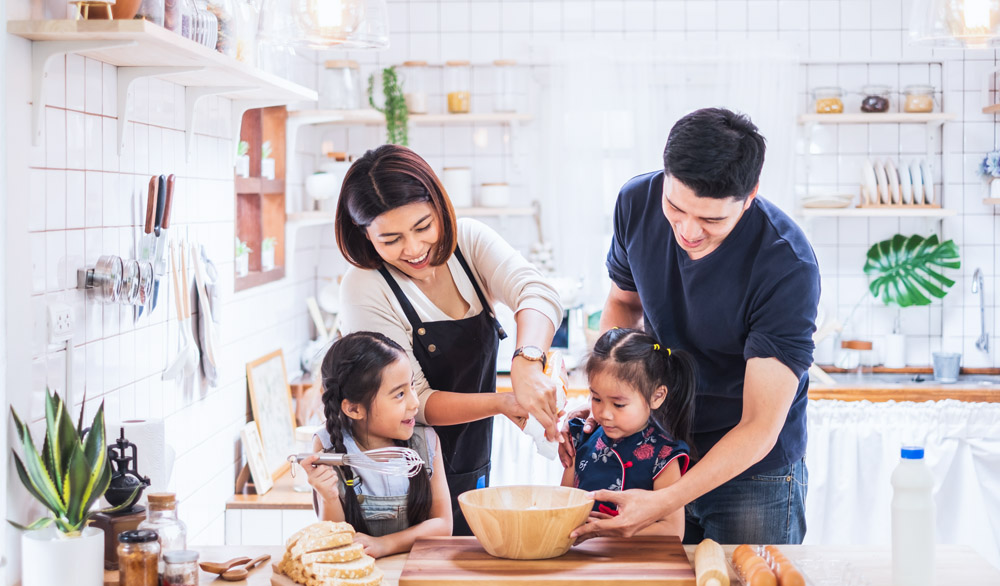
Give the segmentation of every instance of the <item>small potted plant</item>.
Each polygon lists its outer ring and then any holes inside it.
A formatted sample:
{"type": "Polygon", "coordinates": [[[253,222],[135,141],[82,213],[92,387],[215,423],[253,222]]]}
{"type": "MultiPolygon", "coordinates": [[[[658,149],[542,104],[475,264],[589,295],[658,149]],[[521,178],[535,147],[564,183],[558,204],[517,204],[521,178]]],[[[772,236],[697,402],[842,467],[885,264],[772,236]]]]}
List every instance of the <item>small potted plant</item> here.
{"type": "Polygon", "coordinates": [[[241,140],[238,144],[236,161],[235,166],[235,174],[240,177],[250,177],[250,170],[249,143],[246,141],[241,140]]]}
{"type": "Polygon", "coordinates": [[[273,152],[270,141],[264,141],[261,148],[261,177],[267,179],[273,180],[275,177],[275,160],[271,156],[273,152]]]}
{"type": "Polygon", "coordinates": [[[261,262],[263,271],[268,271],[273,269],[275,265],[274,259],[275,255],[275,249],[277,241],[276,237],[267,237],[262,241],[261,248],[261,262]]]}
{"type": "Polygon", "coordinates": [[[385,116],[387,129],[387,143],[408,146],[408,110],[395,67],[390,67],[382,70],[382,89],[384,96],[384,107],[378,108],[374,97],[375,89],[375,73],[369,77],[368,90],[368,96],[370,105],[385,116]]]}
{"type": "Polygon", "coordinates": [[[980,166],[980,172],[989,182],[989,198],[1000,198],[1000,181],[997,180],[1000,178],[1000,150],[989,152],[983,160],[980,166]]]}
{"type": "Polygon", "coordinates": [[[247,244],[247,243],[236,238],[235,245],[235,258],[236,272],[237,276],[246,276],[249,271],[249,254],[253,251],[247,244]]]}
{"type": "Polygon", "coordinates": [[[951,240],[940,243],[936,234],[926,238],[918,235],[905,236],[898,234],[890,239],[877,243],[868,250],[864,271],[867,275],[874,277],[869,286],[872,295],[882,300],[884,304],[898,306],[892,333],[887,336],[884,366],[891,368],[901,368],[906,366],[905,353],[905,338],[901,330],[901,310],[906,307],[928,305],[932,302],[931,297],[941,299],[955,283],[941,272],[942,268],[959,269],[961,264],[957,245],[951,240]]]}
{"type": "Polygon", "coordinates": [[[46,388],[45,407],[45,436],[41,454],[37,450],[27,426],[11,407],[12,415],[23,458],[12,449],[17,473],[28,493],[50,512],[50,516],[43,517],[26,526],[9,522],[25,532],[22,536],[22,586],[55,586],[70,583],[82,586],[103,586],[104,532],[88,525],[91,516],[98,512],[113,512],[123,508],[134,496],[121,505],[104,511],[91,510],[93,506],[108,488],[112,474],[105,438],[104,406],[103,401],[88,429],[83,429],[83,407],[75,429],[67,407],[57,393],[50,393],[46,388]]]}

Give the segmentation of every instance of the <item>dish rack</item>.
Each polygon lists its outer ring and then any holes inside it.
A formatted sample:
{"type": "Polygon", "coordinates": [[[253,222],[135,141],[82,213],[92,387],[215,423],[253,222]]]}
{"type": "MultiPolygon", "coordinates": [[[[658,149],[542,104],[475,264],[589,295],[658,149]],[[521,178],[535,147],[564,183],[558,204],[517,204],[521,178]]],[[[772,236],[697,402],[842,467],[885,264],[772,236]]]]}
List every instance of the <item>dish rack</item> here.
{"type": "Polygon", "coordinates": [[[867,159],[863,162],[861,172],[862,180],[858,208],[901,209],[942,209],[936,193],[933,174],[930,166],[926,160],[918,159],[908,163],[900,162],[899,166],[890,158],[883,161],[867,159]]]}

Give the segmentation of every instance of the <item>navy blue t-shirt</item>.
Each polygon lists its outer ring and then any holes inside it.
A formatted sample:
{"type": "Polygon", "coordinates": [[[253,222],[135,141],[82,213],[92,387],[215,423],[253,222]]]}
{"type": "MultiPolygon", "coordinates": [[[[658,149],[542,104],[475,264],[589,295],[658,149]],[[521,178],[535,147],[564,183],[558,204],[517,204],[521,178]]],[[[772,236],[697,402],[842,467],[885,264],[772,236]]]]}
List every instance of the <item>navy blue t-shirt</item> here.
{"type": "Polygon", "coordinates": [[[694,260],[678,245],[661,206],[664,171],[637,176],[623,186],[615,208],[614,235],[606,262],[612,281],[623,290],[637,292],[642,304],[646,329],[662,343],[691,352],[699,366],[693,439],[698,456],[702,456],[741,420],[746,360],[757,357],[778,359],[799,377],[799,386],[774,449],[759,462],[741,474],[740,478],[785,466],[805,456],[808,367],[812,364],[813,340],[821,280],[815,255],[804,234],[783,211],[758,196],[723,242],[704,258],[694,260]]]}

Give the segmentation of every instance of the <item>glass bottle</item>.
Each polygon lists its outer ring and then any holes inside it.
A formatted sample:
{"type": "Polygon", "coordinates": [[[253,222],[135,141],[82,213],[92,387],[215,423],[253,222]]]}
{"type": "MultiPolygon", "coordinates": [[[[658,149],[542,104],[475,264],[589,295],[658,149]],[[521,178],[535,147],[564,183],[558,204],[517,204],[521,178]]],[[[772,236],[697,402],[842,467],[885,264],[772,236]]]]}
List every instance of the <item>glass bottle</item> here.
{"type": "Polygon", "coordinates": [[[448,111],[452,113],[469,113],[470,109],[471,87],[471,70],[469,61],[446,61],[446,84],[448,111]]]}
{"type": "Polygon", "coordinates": [[[160,552],[157,532],[150,530],[141,529],[121,532],[118,537],[119,582],[120,586],[158,586],[158,559],[160,552]]]}
{"type": "Polygon", "coordinates": [[[199,571],[197,563],[199,556],[198,551],[186,550],[165,552],[163,555],[165,566],[163,577],[163,586],[199,586],[199,571]]]}
{"type": "Polygon", "coordinates": [[[233,0],[208,0],[206,4],[208,11],[214,15],[217,21],[217,34],[215,47],[217,51],[231,57],[235,57],[237,51],[236,26],[237,28],[235,9],[234,10],[233,0]]]}
{"type": "Polygon", "coordinates": [[[864,96],[861,103],[861,111],[867,113],[883,113],[889,111],[889,103],[890,89],[888,85],[875,84],[863,85],[862,92],[864,96]]]}
{"type": "Polygon", "coordinates": [[[161,555],[159,570],[162,575],[164,568],[164,562],[162,558],[162,553],[186,549],[186,525],[177,517],[177,501],[174,493],[162,493],[151,493],[147,495],[148,502],[147,519],[139,524],[139,529],[147,529],[154,530],[159,536],[161,555]]]}
{"type": "Polygon", "coordinates": [[[180,4],[180,13],[181,23],[180,34],[185,38],[197,41],[196,38],[196,22],[198,15],[198,10],[197,6],[193,0],[179,0],[180,4]]]}
{"type": "Polygon", "coordinates": [[[818,87],[813,90],[815,112],[820,114],[839,113],[843,113],[843,90],[838,87],[818,87]]]}
{"type": "Polygon", "coordinates": [[[427,114],[427,61],[407,61],[403,63],[403,84],[404,96],[409,114],[427,114]]]}
{"type": "Polygon", "coordinates": [[[355,110],[361,108],[361,90],[360,71],[358,62],[353,60],[327,60],[325,64],[319,100],[320,109],[341,110],[355,110]]]}
{"type": "Polygon", "coordinates": [[[515,98],[516,92],[520,85],[519,72],[516,61],[512,60],[496,60],[493,62],[495,73],[495,83],[494,112],[514,112],[517,110],[515,98]]]}
{"type": "Polygon", "coordinates": [[[925,113],[932,112],[934,108],[934,87],[930,85],[920,84],[906,86],[904,90],[905,96],[904,111],[911,113],[925,113]]]}
{"type": "Polygon", "coordinates": [[[160,26],[164,25],[165,0],[142,0],[140,7],[134,18],[137,19],[147,20],[160,26]]]}
{"type": "Polygon", "coordinates": [[[183,15],[182,0],[163,0],[164,14],[163,27],[178,34],[182,34],[182,17],[183,15]]]}

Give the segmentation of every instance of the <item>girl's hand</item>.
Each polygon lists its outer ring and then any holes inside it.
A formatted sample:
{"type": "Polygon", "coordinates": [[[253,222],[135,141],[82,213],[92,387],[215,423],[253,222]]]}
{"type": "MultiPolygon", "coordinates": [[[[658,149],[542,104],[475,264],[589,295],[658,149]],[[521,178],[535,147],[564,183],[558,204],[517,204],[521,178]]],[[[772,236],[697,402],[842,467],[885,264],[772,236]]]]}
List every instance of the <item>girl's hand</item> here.
{"type": "Polygon", "coordinates": [[[339,502],[339,476],[334,467],[315,463],[320,454],[317,453],[302,460],[300,464],[307,474],[309,484],[317,493],[321,499],[327,502],[339,502]]]}
{"type": "Polygon", "coordinates": [[[501,413],[507,417],[522,430],[527,422],[528,411],[519,404],[514,393],[497,393],[500,404],[499,409],[501,413]]]}
{"type": "Polygon", "coordinates": [[[376,559],[386,556],[390,553],[383,539],[378,537],[374,537],[361,533],[356,533],[354,537],[354,542],[361,543],[364,548],[364,553],[376,559]]]}
{"type": "Polygon", "coordinates": [[[597,426],[596,420],[592,419],[589,405],[584,405],[570,412],[567,416],[562,427],[561,432],[565,440],[559,446],[559,458],[564,468],[572,466],[575,460],[575,449],[573,445],[573,441],[569,434],[569,421],[575,418],[581,418],[586,420],[584,427],[584,434],[591,433],[597,426]]]}
{"type": "Polygon", "coordinates": [[[575,451],[574,440],[571,436],[569,430],[562,430],[561,433],[564,439],[562,443],[558,445],[560,461],[564,468],[564,469],[572,467],[575,462],[575,451]]]}

